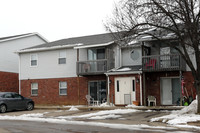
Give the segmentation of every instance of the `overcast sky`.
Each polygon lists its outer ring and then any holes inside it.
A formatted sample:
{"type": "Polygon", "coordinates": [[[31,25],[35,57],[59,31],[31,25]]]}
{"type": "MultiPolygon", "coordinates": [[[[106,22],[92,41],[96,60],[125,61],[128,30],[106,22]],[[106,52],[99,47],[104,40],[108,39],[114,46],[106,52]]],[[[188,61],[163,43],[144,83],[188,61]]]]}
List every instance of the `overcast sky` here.
{"type": "Polygon", "coordinates": [[[80,36],[96,34],[104,33],[106,32],[103,23],[109,15],[111,15],[114,7],[114,3],[116,3],[120,0],[0,0],[0,15],[1,19],[0,24],[0,37],[10,36],[20,34],[28,33],[33,32],[37,32],[50,41],[66,38],[80,36]]]}

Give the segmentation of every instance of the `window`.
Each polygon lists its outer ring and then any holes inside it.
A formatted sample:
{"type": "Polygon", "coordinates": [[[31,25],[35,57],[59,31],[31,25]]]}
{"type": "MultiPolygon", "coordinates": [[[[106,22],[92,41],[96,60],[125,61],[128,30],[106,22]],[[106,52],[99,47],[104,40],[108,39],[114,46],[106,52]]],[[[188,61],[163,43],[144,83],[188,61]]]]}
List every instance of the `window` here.
{"type": "Polygon", "coordinates": [[[132,91],[135,92],[135,80],[132,80],[132,91]]]}
{"type": "Polygon", "coordinates": [[[31,95],[38,95],[38,83],[31,83],[31,95]]]}
{"type": "Polygon", "coordinates": [[[67,82],[59,82],[59,95],[67,95],[67,82]]]}
{"type": "Polygon", "coordinates": [[[31,57],[31,66],[37,66],[37,62],[38,58],[37,59],[37,54],[32,54],[31,57]]]}
{"type": "Polygon", "coordinates": [[[94,49],[88,49],[88,60],[94,60],[105,59],[105,48],[101,48],[97,49],[93,48],[94,49]]]}
{"type": "Polygon", "coordinates": [[[16,93],[14,95],[13,93],[13,98],[17,99],[21,99],[24,98],[20,95],[16,93]]]}
{"type": "Polygon", "coordinates": [[[119,80],[117,80],[117,92],[119,92],[119,80]]]}
{"type": "Polygon", "coordinates": [[[66,51],[60,51],[59,54],[58,64],[66,64],[66,51]]]}
{"type": "Polygon", "coordinates": [[[137,60],[139,59],[140,55],[138,51],[136,50],[132,50],[130,55],[132,60],[136,61],[137,60]]]}
{"type": "Polygon", "coordinates": [[[13,98],[11,93],[8,93],[2,96],[4,98],[13,98]]]}

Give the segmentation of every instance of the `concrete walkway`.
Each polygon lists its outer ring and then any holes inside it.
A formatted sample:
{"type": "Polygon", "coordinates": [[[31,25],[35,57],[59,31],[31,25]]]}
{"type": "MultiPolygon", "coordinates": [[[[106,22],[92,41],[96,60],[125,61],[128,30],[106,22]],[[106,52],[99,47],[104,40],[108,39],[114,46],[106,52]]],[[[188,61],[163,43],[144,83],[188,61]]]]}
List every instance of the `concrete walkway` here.
{"type": "MultiPolygon", "coordinates": [[[[163,110],[180,110],[185,107],[183,106],[149,106],[151,107],[147,106],[135,106],[129,107],[113,106],[108,107],[94,106],[79,105],[75,105],[74,107],[78,108],[80,110],[106,110],[121,109],[131,109],[146,110],[158,110],[156,111],[163,110]]],[[[36,109],[54,110],[66,110],[71,108],[72,106],[48,106],[36,105],[35,108],[36,109]]]]}

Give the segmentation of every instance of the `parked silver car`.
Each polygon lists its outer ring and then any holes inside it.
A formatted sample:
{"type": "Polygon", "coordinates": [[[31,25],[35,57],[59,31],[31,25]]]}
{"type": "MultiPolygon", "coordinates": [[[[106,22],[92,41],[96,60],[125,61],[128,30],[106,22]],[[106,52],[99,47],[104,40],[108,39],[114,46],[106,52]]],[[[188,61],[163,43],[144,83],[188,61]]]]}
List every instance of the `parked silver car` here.
{"type": "Polygon", "coordinates": [[[17,93],[13,92],[0,92],[0,111],[1,113],[5,113],[6,111],[19,110],[33,110],[34,108],[34,101],[32,99],[26,98],[22,96],[17,93]]]}

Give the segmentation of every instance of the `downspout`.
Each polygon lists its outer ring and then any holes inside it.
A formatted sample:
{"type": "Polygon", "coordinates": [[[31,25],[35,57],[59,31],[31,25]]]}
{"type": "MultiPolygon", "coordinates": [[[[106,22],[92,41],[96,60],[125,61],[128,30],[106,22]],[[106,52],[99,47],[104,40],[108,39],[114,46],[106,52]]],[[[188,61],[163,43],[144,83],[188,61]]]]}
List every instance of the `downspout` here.
{"type": "MultiPolygon", "coordinates": [[[[78,105],[80,105],[80,86],[79,75],[77,74],[77,78],[78,90],[78,105]]],[[[79,49],[77,49],[77,72],[78,72],[79,69],[78,68],[79,54],[79,49]]]]}
{"type": "Polygon", "coordinates": [[[21,73],[20,75],[21,71],[20,72],[21,66],[20,68],[21,64],[20,59],[20,54],[18,52],[18,56],[19,64],[18,66],[19,68],[18,67],[19,71],[18,75],[19,81],[19,94],[21,94],[21,75],[20,77],[21,73]]]}
{"type": "Polygon", "coordinates": [[[143,105],[142,98],[142,75],[140,73],[140,105],[142,106],[143,105]]]}
{"type": "Polygon", "coordinates": [[[121,47],[119,47],[119,58],[120,56],[119,60],[120,66],[119,67],[123,66],[122,65],[122,61],[121,52],[121,47]]]}

